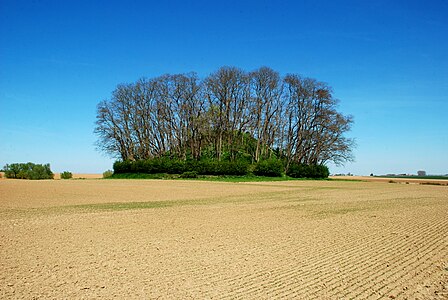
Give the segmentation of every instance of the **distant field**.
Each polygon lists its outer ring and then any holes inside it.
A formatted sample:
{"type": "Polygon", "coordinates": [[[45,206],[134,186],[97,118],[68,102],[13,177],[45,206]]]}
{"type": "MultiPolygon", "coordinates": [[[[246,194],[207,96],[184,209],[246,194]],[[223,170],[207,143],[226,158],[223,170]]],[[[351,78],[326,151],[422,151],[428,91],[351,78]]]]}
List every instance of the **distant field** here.
{"type": "Polygon", "coordinates": [[[337,180],[353,180],[375,182],[401,183],[423,184],[423,185],[427,184],[440,185],[448,185],[448,181],[446,177],[440,176],[429,176],[425,177],[409,176],[397,176],[393,177],[379,176],[331,176],[330,179],[337,180]]]}
{"type": "MultiPolygon", "coordinates": [[[[83,173],[73,173],[73,179],[97,179],[102,178],[102,174],[83,173]]],[[[61,179],[60,177],[60,173],[55,173],[55,175],[54,179],[61,179]]]]}
{"type": "Polygon", "coordinates": [[[375,176],[373,177],[382,178],[394,178],[411,179],[417,179],[424,180],[433,179],[444,180],[448,180],[448,176],[375,176]]]}
{"type": "MultiPolygon", "coordinates": [[[[103,177],[102,174],[83,173],[73,173],[73,179],[99,179],[103,177]]],[[[60,177],[60,173],[55,173],[54,175],[54,179],[61,179],[60,177]]],[[[5,179],[5,177],[4,172],[0,172],[0,179],[5,179]]]]}
{"type": "Polygon", "coordinates": [[[42,181],[0,180],[0,299],[51,299],[72,298],[201,299],[217,298],[222,299],[448,299],[448,187],[416,184],[390,184],[383,182],[345,181],[313,181],[247,182],[243,183],[169,180],[48,180],[42,181]]]}

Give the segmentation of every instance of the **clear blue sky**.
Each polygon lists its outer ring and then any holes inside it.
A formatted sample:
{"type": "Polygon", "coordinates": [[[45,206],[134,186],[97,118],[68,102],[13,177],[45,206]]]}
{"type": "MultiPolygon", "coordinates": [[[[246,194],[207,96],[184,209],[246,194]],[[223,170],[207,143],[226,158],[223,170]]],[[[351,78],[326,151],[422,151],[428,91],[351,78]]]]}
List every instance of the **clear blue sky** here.
{"type": "Polygon", "coordinates": [[[331,167],[331,172],[350,172],[356,174],[415,173],[421,169],[433,174],[448,174],[448,1],[148,1],[43,1],[0,0],[0,167],[7,163],[20,162],[50,163],[54,171],[91,172],[99,173],[112,168],[113,160],[96,151],[94,144],[96,137],[93,133],[97,103],[109,97],[117,84],[135,81],[141,77],[153,77],[168,73],[196,72],[203,77],[225,65],[237,66],[248,71],[266,65],[284,74],[297,73],[327,82],[341,102],[340,111],[354,116],[355,123],[349,135],[357,139],[356,161],[341,168],[331,167]]]}

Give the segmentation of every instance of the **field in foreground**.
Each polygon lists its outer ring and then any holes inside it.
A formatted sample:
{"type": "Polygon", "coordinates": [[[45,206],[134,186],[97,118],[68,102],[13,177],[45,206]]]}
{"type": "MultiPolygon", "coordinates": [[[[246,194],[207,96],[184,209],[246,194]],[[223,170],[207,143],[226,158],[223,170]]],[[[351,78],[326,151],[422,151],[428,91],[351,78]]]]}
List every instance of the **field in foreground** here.
{"type": "Polygon", "coordinates": [[[278,298],[323,299],[448,299],[448,188],[444,186],[338,181],[307,181],[230,183],[187,181],[101,180],[32,181],[0,180],[0,298],[48,299],[53,298],[169,298],[173,299],[198,298],[219,298],[269,299],[278,298]]]}

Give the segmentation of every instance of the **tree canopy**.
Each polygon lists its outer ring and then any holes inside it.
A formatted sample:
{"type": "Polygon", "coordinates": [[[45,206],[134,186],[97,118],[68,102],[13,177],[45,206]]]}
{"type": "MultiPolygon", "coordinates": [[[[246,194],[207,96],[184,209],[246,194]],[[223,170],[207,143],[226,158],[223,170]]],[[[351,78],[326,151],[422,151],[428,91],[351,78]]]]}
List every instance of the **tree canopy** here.
{"type": "Polygon", "coordinates": [[[22,179],[30,179],[34,180],[41,179],[53,179],[54,175],[50,168],[50,164],[36,164],[30,162],[26,163],[17,163],[7,164],[4,166],[5,178],[22,179]]]}
{"type": "Polygon", "coordinates": [[[316,165],[332,162],[338,165],[353,159],[352,152],[354,141],[344,135],[349,131],[353,121],[352,117],[344,115],[337,110],[338,100],[334,98],[332,89],[326,84],[313,79],[291,74],[281,77],[279,73],[267,67],[262,67],[250,73],[235,67],[223,67],[201,80],[195,73],[168,75],[147,79],[143,78],[134,83],[117,85],[110,99],[98,103],[95,132],[99,138],[97,144],[99,149],[122,160],[137,160],[166,157],[188,160],[212,159],[234,161],[240,159],[246,159],[255,162],[275,157],[284,159],[287,166],[293,163],[316,165]]]}

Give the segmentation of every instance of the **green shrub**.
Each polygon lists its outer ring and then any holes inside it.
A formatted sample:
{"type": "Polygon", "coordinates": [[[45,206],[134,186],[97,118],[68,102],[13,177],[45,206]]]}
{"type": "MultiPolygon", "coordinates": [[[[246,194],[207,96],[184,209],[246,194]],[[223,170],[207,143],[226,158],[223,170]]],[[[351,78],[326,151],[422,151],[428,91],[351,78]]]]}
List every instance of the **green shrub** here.
{"type": "Polygon", "coordinates": [[[103,178],[107,178],[111,177],[114,173],[112,170],[108,170],[104,172],[103,173],[103,178]]]}
{"type": "Polygon", "coordinates": [[[173,159],[162,159],[161,162],[159,171],[161,172],[159,173],[177,174],[181,174],[187,171],[193,171],[191,170],[187,170],[186,167],[186,162],[184,161],[173,159]]]}
{"type": "Polygon", "coordinates": [[[188,172],[183,172],[180,176],[180,178],[196,178],[198,177],[198,173],[195,171],[186,171],[188,172]]]}
{"type": "Polygon", "coordinates": [[[160,173],[175,174],[181,174],[185,172],[195,172],[202,175],[246,175],[248,172],[249,164],[243,160],[234,162],[206,160],[202,161],[187,161],[164,158],[161,159],[155,158],[156,159],[132,161],[118,161],[113,164],[114,174],[134,173],[137,174],[156,174],[160,173]]]}
{"type": "Polygon", "coordinates": [[[127,160],[123,161],[116,161],[113,165],[114,173],[118,174],[127,173],[131,173],[131,161],[127,160]]]}
{"type": "Polygon", "coordinates": [[[249,165],[247,162],[242,160],[233,162],[227,161],[217,161],[208,160],[204,161],[199,161],[189,170],[193,170],[197,172],[202,175],[245,175],[248,173],[249,165]]]}
{"type": "Polygon", "coordinates": [[[277,159],[271,159],[267,160],[259,161],[255,166],[253,173],[256,175],[260,176],[277,177],[281,177],[282,175],[283,169],[283,165],[281,161],[277,159]]]}
{"type": "Polygon", "coordinates": [[[296,178],[327,178],[329,175],[329,171],[327,167],[323,165],[308,165],[302,164],[292,163],[289,167],[286,174],[291,177],[296,178]]]}
{"type": "Polygon", "coordinates": [[[129,170],[133,173],[146,173],[147,167],[148,169],[147,162],[148,161],[142,160],[137,160],[139,161],[135,161],[131,162],[131,166],[130,164],[131,170],[129,170]]]}
{"type": "Polygon", "coordinates": [[[65,171],[60,174],[61,179],[71,179],[73,177],[72,173],[68,171],[65,171]]]}
{"type": "Polygon", "coordinates": [[[4,168],[6,178],[23,179],[30,179],[34,180],[41,179],[53,179],[54,175],[50,168],[50,164],[45,164],[43,165],[39,164],[35,164],[30,162],[28,163],[19,163],[7,164],[4,168]]]}
{"type": "Polygon", "coordinates": [[[249,165],[250,164],[243,160],[239,160],[241,161],[229,162],[228,162],[223,165],[224,169],[223,171],[226,171],[221,175],[245,175],[248,173],[249,165]]]}

